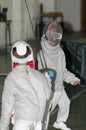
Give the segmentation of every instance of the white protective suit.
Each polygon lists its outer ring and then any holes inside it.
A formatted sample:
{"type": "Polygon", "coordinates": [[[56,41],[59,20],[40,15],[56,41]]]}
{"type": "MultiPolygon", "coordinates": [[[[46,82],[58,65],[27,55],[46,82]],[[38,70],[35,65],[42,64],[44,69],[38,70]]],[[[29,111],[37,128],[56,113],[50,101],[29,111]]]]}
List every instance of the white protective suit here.
{"type": "Polygon", "coordinates": [[[29,130],[31,126],[32,128],[33,126],[36,130],[37,129],[41,130],[41,125],[45,109],[46,103],[50,96],[50,89],[48,86],[46,78],[39,72],[33,69],[32,69],[27,65],[19,65],[14,68],[13,68],[12,72],[9,73],[5,80],[3,93],[2,96],[2,107],[0,125],[0,130],[9,130],[10,118],[13,111],[14,109],[14,125],[13,130],[29,130]],[[39,125],[40,128],[37,128],[37,127],[38,123],[39,125]]]}
{"type": "Polygon", "coordinates": [[[41,41],[41,45],[42,49],[37,55],[38,64],[38,68],[39,70],[42,69],[42,63],[45,67],[46,69],[45,63],[46,61],[47,68],[50,68],[55,70],[57,74],[55,82],[55,92],[52,102],[52,108],[53,110],[58,103],[59,110],[58,111],[56,122],[65,122],[67,120],[69,113],[70,104],[70,100],[67,95],[64,89],[63,82],[64,81],[68,83],[74,84],[73,83],[74,80],[80,80],[77,77],[66,69],[66,65],[65,56],[63,51],[61,47],[60,48],[60,44],[58,44],[55,46],[53,46],[53,47],[48,44],[46,38],[43,37],[41,41]],[[42,60],[42,62],[40,61],[42,60]]]}

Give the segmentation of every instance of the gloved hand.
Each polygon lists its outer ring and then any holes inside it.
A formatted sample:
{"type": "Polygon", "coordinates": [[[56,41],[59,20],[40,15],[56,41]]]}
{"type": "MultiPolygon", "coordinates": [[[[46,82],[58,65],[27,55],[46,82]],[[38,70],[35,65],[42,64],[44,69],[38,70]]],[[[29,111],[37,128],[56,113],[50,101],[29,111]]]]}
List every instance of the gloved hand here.
{"type": "Polygon", "coordinates": [[[80,85],[80,79],[76,78],[70,83],[73,85],[80,85]]]}

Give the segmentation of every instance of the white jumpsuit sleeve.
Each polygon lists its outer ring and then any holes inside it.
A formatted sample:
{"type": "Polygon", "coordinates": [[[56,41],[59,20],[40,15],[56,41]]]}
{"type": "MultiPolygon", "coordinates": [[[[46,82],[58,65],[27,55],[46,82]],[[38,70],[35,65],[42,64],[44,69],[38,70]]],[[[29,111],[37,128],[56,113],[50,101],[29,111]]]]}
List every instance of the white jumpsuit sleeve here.
{"type": "Polygon", "coordinates": [[[47,81],[47,77],[46,79],[44,75],[43,78],[44,76],[44,84],[45,82],[44,86],[44,90],[46,95],[46,99],[49,100],[50,99],[51,89],[51,81],[50,83],[48,79],[47,81]]]}
{"type": "Polygon", "coordinates": [[[1,115],[0,126],[0,130],[9,130],[10,119],[13,108],[14,100],[14,95],[13,97],[14,90],[12,86],[11,81],[10,83],[8,79],[5,80],[4,88],[2,96],[2,108],[1,115]]]}
{"type": "Polygon", "coordinates": [[[63,59],[62,58],[63,66],[63,80],[68,83],[71,83],[75,80],[79,80],[79,78],[77,78],[74,74],[67,70],[66,65],[65,55],[63,51],[62,57],[63,59]]]}

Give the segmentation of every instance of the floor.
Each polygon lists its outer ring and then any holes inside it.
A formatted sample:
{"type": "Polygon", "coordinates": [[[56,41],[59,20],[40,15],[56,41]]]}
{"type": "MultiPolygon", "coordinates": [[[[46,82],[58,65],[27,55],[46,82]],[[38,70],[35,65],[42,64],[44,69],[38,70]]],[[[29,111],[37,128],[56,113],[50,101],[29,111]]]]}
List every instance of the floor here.
{"type": "MultiPolygon", "coordinates": [[[[65,83],[65,88],[68,95],[71,101],[70,112],[69,117],[67,123],[68,126],[73,130],[86,130],[86,88],[85,84],[83,87],[83,85],[77,86],[76,87],[66,84],[65,83]]],[[[9,52],[9,50],[7,54],[2,51],[0,51],[1,52],[0,55],[0,110],[1,108],[1,99],[3,88],[5,76],[6,75],[11,71],[11,61],[9,52]]],[[[86,33],[70,33],[72,34],[68,34],[64,35],[63,40],[77,41],[81,41],[78,39],[81,38],[81,39],[86,37],[86,33]]],[[[35,39],[37,40],[30,40],[30,43],[33,49],[34,53],[34,57],[36,58],[36,55],[40,48],[39,39],[35,39]]],[[[55,120],[58,108],[56,108],[51,115],[50,120],[49,126],[49,130],[54,130],[56,129],[52,127],[53,123],[55,120]]],[[[82,40],[81,42],[83,42],[82,40]]],[[[11,128],[9,129],[11,130],[11,128]]]]}

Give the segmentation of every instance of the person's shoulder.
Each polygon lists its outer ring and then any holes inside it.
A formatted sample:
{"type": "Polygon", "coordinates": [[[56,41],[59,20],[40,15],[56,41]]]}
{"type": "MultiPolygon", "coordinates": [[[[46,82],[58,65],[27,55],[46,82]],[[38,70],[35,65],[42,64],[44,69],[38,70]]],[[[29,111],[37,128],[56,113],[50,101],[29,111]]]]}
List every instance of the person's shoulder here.
{"type": "Polygon", "coordinates": [[[5,78],[5,83],[8,82],[10,83],[12,80],[12,72],[13,71],[9,72],[5,78]]]}
{"type": "Polygon", "coordinates": [[[33,69],[32,71],[34,75],[41,76],[43,75],[39,70],[33,69]]]}
{"type": "Polygon", "coordinates": [[[60,45],[60,51],[62,54],[63,56],[65,54],[63,49],[60,45]]]}
{"type": "Polygon", "coordinates": [[[6,78],[7,78],[11,77],[12,73],[12,71],[11,71],[7,74],[6,78]]]}
{"type": "Polygon", "coordinates": [[[34,69],[35,70],[32,70],[33,77],[34,77],[38,80],[45,80],[45,76],[38,70],[34,69]]]}
{"type": "Polygon", "coordinates": [[[19,70],[15,68],[13,68],[12,71],[10,71],[6,78],[6,80],[13,79],[20,77],[19,75],[21,74],[19,70]]]}

